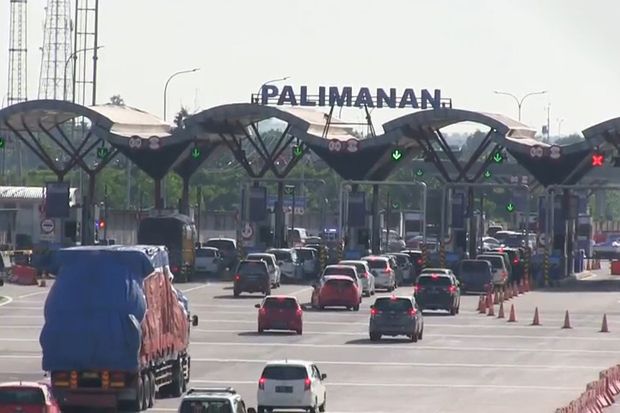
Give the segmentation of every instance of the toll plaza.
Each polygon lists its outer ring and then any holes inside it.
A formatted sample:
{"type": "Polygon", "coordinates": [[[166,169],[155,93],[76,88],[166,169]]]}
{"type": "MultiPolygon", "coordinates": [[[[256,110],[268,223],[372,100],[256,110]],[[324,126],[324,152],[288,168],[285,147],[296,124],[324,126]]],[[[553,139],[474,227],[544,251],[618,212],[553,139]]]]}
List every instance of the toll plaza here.
{"type": "MultiPolygon", "coordinates": [[[[252,248],[292,246],[288,232],[295,232],[295,214],[306,206],[305,188],[320,194],[325,183],[289,178],[290,172],[307,156],[321,160],[342,178],[337,209],[340,222],[328,232],[340,241],[343,256],[354,257],[389,250],[389,224],[395,209],[418,229],[407,232],[437,243],[436,260],[449,267],[465,256],[475,256],[481,247],[484,224],[483,207],[485,192],[490,186],[510,188],[513,195],[505,210],[514,214],[514,227],[536,232],[536,241],[530,245],[535,278],[544,283],[571,273],[580,265],[580,249],[589,250],[578,228],[587,217],[587,199],[613,187],[604,185],[614,175],[608,171],[620,143],[618,119],[612,119],[582,131],[586,140],[572,145],[554,145],[536,140],[534,129],[502,115],[452,108],[452,101],[441,96],[441,91],[422,90],[419,96],[410,88],[400,93],[378,89],[374,96],[367,87],[354,92],[351,88],[320,87],[318,95],[310,95],[304,86],[299,94],[290,87],[265,86],[250,102],[221,105],[187,117],[175,127],[139,109],[114,105],[82,106],[63,101],[38,100],[13,105],[0,111],[0,130],[30,149],[56,176],[59,184],[76,165],[88,176],[88,191],[81,204],[80,222],[94,222],[96,174],[120,152],[154,180],[155,209],[163,209],[162,180],[172,170],[182,178],[183,189],[178,208],[183,214],[190,214],[189,196],[190,178],[204,163],[230,154],[248,175],[248,181],[239,183],[240,216],[237,235],[240,244],[252,248]],[[468,121],[487,128],[484,138],[465,160],[455,152],[443,134],[442,128],[468,121]],[[424,179],[435,175],[444,185],[439,201],[442,228],[429,237],[427,216],[430,195],[424,179]],[[396,185],[416,202],[407,211],[388,202],[382,211],[380,187],[396,185]],[[418,110],[385,123],[377,134],[369,108],[414,108],[418,110]],[[335,108],[355,107],[365,113],[365,123],[350,123],[335,116],[335,108]],[[391,173],[413,158],[412,182],[388,182],[391,173]],[[361,137],[354,127],[368,127],[368,136],[361,137]],[[537,198],[532,197],[543,186],[547,191],[537,198]],[[536,215],[537,227],[531,227],[531,215],[536,215]],[[266,121],[272,125],[270,131],[260,125],[266,121]],[[49,152],[50,143],[61,156],[49,152]],[[382,245],[384,230],[387,234],[387,242],[382,245]],[[275,193],[269,193],[267,186],[275,187],[275,193]]],[[[81,243],[92,243],[95,238],[92,225],[81,225],[81,243]]],[[[63,215],[62,219],[71,222],[79,219],[63,215]]]]}

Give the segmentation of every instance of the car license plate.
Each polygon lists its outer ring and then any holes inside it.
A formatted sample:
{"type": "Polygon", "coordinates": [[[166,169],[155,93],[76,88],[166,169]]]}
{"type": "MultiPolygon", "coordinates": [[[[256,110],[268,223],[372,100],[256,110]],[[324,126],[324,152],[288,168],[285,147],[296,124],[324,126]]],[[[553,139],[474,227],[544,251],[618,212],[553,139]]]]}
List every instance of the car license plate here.
{"type": "Polygon", "coordinates": [[[291,386],[276,386],[276,392],[279,393],[292,393],[293,391],[293,387],[291,386]]]}

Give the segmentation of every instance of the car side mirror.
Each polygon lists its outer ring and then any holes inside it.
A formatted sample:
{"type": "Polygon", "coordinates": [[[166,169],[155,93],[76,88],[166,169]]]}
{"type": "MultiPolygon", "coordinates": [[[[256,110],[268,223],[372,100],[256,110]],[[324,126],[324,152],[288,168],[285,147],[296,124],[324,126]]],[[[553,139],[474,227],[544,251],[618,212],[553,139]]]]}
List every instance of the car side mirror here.
{"type": "Polygon", "coordinates": [[[255,306],[254,307],[258,309],[260,309],[260,304],[255,304],[255,306]]]}
{"type": "Polygon", "coordinates": [[[328,376],[324,373],[322,373],[321,376],[321,380],[325,380],[327,377],[328,376]]]}
{"type": "Polygon", "coordinates": [[[199,320],[197,315],[193,315],[192,318],[192,326],[198,326],[199,320]]]}
{"type": "Polygon", "coordinates": [[[251,407],[247,409],[247,413],[257,413],[255,409],[251,407]]]}

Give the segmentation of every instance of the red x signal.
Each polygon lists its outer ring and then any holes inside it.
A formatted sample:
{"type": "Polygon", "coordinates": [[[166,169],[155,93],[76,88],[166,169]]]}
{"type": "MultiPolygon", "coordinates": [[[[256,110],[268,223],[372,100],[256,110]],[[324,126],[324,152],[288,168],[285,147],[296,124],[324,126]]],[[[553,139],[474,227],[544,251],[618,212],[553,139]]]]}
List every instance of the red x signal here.
{"type": "Polygon", "coordinates": [[[602,154],[594,153],[592,156],[592,166],[595,167],[602,167],[603,165],[604,159],[604,155],[602,154]]]}

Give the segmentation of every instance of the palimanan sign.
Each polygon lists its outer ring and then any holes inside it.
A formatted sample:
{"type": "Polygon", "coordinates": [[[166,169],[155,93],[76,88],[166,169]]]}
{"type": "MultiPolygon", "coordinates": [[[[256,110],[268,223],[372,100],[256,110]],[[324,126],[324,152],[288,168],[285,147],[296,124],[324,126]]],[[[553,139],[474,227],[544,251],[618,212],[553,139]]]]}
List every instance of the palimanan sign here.
{"type": "Polygon", "coordinates": [[[451,107],[451,99],[442,99],[440,89],[435,89],[432,93],[427,89],[421,89],[417,95],[413,88],[407,88],[399,92],[394,88],[387,89],[379,88],[372,90],[376,93],[372,95],[370,87],[362,87],[354,90],[351,86],[341,87],[328,87],[322,86],[318,87],[318,94],[309,94],[307,86],[300,86],[298,94],[292,86],[283,86],[281,90],[276,85],[264,85],[260,92],[260,102],[264,105],[271,104],[297,106],[317,106],[321,107],[328,106],[349,107],[406,108],[421,109],[447,107],[451,107]]]}

